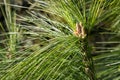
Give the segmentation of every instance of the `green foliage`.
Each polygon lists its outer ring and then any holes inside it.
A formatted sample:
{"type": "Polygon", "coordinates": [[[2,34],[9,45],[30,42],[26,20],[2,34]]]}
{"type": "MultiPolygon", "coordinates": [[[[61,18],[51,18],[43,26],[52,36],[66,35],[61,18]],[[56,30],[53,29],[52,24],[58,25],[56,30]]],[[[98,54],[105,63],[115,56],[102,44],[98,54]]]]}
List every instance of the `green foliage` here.
{"type": "Polygon", "coordinates": [[[0,47],[0,74],[1,80],[24,80],[22,79],[29,80],[97,80],[96,77],[101,80],[101,79],[108,80],[112,79],[115,80],[120,80],[119,73],[120,68],[119,64],[119,56],[120,54],[119,45],[113,48],[109,47],[105,47],[115,43],[119,43],[120,27],[119,29],[120,23],[120,9],[119,4],[120,6],[120,1],[116,0],[110,0],[112,1],[104,0],[57,0],[59,1],[54,0],[46,1],[47,0],[40,1],[36,1],[29,9],[26,14],[28,15],[17,15],[11,11],[10,7],[5,0],[4,5],[5,3],[5,11],[3,11],[5,18],[6,24],[8,28],[7,38],[1,41],[7,40],[6,44],[7,48],[0,47]],[[85,29],[86,37],[84,38],[76,36],[74,32],[75,32],[76,28],[76,23],[82,22],[82,27],[85,29]],[[95,42],[102,45],[104,46],[95,47],[97,46],[91,41],[97,38],[95,36],[104,33],[108,33],[109,35],[107,40],[100,41],[102,42],[97,41],[95,42]],[[100,51],[94,51],[102,54],[92,57],[93,50],[92,47],[96,49],[100,47],[100,51]],[[113,76],[114,72],[116,74],[113,76]],[[95,71],[94,69],[95,66],[95,71]]]}
{"type": "Polygon", "coordinates": [[[75,46],[78,42],[79,40],[74,37],[73,37],[69,36],[71,37],[66,37],[66,38],[61,40],[61,37],[59,40],[59,37],[56,43],[51,42],[48,46],[47,46],[42,49],[36,51],[31,55],[17,65],[9,71],[7,75],[6,75],[2,78],[3,80],[8,78],[9,79],[16,79],[14,80],[20,79],[18,80],[27,79],[37,79],[35,80],[44,79],[48,79],[46,80],[53,79],[76,79],[81,79],[85,80],[87,77],[83,71],[84,66],[82,66],[82,56],[80,53],[81,53],[78,47],[76,46],[75,46]],[[12,75],[12,78],[9,77],[11,77],[10,74],[12,75]],[[76,76],[79,75],[79,77],[76,76]],[[81,65],[79,65],[80,63],[81,65]]]}
{"type": "Polygon", "coordinates": [[[98,79],[111,80],[111,79],[114,80],[119,80],[120,79],[119,75],[120,75],[119,67],[120,63],[119,60],[120,62],[120,56],[119,58],[120,54],[120,50],[119,47],[120,49],[119,45],[118,47],[111,51],[112,52],[102,54],[102,55],[94,57],[95,62],[96,70],[98,73],[97,75],[98,79]]]}

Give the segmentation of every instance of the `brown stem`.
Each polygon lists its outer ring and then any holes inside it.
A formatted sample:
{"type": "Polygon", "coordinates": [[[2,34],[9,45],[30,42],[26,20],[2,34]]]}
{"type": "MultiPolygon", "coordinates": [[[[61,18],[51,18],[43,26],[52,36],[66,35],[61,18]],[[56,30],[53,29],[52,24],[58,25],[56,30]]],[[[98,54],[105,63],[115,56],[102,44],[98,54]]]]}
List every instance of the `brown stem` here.
{"type": "Polygon", "coordinates": [[[88,42],[88,38],[87,37],[82,41],[83,43],[83,47],[82,51],[83,55],[83,62],[85,69],[84,67],[85,72],[88,76],[90,79],[91,80],[96,80],[95,71],[93,61],[91,54],[91,50],[88,42]]]}

